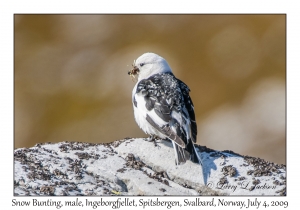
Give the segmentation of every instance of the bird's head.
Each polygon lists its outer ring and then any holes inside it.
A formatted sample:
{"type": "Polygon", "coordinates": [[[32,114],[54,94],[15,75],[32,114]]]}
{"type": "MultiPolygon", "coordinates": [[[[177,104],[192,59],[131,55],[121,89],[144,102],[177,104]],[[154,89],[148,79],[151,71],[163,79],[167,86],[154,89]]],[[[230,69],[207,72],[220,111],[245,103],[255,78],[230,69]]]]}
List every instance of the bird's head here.
{"type": "Polygon", "coordinates": [[[138,80],[146,79],[147,78],[155,74],[160,73],[172,72],[166,60],[160,56],[154,53],[146,53],[137,58],[132,65],[133,67],[134,68],[127,73],[132,77],[135,78],[135,76],[138,76],[138,80]]]}

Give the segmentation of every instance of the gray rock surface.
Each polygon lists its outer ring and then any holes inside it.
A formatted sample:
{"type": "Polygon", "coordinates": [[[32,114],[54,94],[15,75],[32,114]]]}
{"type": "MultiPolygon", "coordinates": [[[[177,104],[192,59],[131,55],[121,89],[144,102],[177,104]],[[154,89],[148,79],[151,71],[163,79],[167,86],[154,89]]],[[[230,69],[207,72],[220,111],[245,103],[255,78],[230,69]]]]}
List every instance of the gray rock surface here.
{"type": "Polygon", "coordinates": [[[196,146],[201,155],[204,167],[189,161],[179,166],[175,166],[174,153],[171,142],[163,140],[157,141],[157,146],[144,139],[125,139],[106,144],[96,144],[73,142],[69,142],[38,144],[30,148],[16,149],[14,155],[15,163],[14,191],[16,195],[144,195],[187,195],[191,196],[200,195],[286,195],[286,167],[257,158],[240,155],[230,151],[217,151],[204,147],[196,146]]]}

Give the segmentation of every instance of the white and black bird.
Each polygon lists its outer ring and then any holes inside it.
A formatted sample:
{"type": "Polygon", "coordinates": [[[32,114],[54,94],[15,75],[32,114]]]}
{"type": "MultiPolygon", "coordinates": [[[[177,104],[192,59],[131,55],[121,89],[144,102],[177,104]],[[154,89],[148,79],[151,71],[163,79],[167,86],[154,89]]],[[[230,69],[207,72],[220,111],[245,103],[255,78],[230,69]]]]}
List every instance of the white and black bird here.
{"type": "Polygon", "coordinates": [[[201,158],[199,157],[194,145],[196,143],[197,127],[195,119],[194,108],[192,101],[189,95],[189,89],[187,85],[173,75],[172,71],[166,60],[160,56],[154,53],[146,53],[142,55],[134,62],[132,70],[127,73],[132,77],[138,77],[138,80],[132,92],[132,97],[135,119],[139,127],[153,138],[159,137],[164,139],[166,138],[172,141],[175,152],[175,161],[176,165],[184,163],[188,160],[202,164],[201,158]]]}

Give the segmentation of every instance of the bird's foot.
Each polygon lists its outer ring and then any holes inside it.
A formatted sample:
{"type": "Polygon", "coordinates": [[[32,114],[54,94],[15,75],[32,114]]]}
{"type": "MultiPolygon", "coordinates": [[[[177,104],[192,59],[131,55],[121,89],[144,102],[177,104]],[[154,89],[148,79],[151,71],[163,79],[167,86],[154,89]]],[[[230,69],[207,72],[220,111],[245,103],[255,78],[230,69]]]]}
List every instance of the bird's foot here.
{"type": "Polygon", "coordinates": [[[151,136],[147,138],[149,142],[153,142],[155,147],[161,148],[160,147],[157,143],[156,140],[160,138],[157,137],[152,135],[149,135],[151,136]]]}

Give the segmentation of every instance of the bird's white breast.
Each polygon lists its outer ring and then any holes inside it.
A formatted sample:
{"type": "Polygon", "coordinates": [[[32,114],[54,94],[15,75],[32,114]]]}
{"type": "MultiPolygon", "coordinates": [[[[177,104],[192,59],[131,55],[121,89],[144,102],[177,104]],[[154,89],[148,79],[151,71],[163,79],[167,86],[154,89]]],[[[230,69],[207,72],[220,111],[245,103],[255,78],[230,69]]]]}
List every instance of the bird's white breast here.
{"type": "MultiPolygon", "coordinates": [[[[134,114],[135,120],[139,127],[147,134],[151,135],[155,135],[161,138],[166,138],[166,136],[165,136],[156,130],[146,119],[147,114],[151,117],[156,116],[154,110],[149,111],[146,109],[145,102],[145,101],[142,95],[136,94],[136,90],[138,83],[137,83],[134,88],[132,94],[132,101],[136,100],[137,107],[133,104],[134,114]]],[[[166,123],[164,121],[159,118],[155,117],[154,119],[157,119],[156,123],[160,126],[163,126],[161,125],[166,123]]]]}

